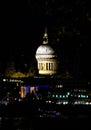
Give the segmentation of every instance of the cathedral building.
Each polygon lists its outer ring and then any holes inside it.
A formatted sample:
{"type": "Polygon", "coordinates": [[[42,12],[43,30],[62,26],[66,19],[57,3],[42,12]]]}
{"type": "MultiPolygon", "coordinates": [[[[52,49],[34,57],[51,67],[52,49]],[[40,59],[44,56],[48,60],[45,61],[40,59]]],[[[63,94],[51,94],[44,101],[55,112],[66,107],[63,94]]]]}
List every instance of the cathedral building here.
{"type": "Polygon", "coordinates": [[[37,61],[38,73],[41,75],[52,75],[57,73],[58,67],[57,55],[54,50],[49,44],[48,42],[48,38],[47,29],[45,29],[45,32],[43,38],[43,43],[37,48],[35,56],[37,61]]]}

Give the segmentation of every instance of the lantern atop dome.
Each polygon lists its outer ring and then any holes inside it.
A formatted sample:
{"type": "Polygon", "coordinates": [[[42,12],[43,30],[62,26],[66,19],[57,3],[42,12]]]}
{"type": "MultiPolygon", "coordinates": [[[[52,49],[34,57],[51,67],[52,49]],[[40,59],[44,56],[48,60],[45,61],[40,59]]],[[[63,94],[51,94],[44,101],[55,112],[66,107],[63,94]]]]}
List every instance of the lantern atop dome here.
{"type": "Polygon", "coordinates": [[[43,44],[48,44],[48,39],[47,28],[45,28],[45,32],[43,38],[43,44]]]}

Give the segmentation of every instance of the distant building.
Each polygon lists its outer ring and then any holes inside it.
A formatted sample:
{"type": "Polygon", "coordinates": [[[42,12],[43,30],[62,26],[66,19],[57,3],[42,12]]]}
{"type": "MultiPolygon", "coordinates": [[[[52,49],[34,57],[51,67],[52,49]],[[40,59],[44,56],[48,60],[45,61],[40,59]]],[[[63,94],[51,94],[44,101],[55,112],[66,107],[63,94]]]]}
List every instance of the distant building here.
{"type": "Polygon", "coordinates": [[[58,66],[57,55],[56,55],[54,50],[48,43],[48,38],[47,29],[45,29],[45,32],[43,38],[43,44],[41,45],[37,48],[35,57],[36,57],[38,65],[37,63],[38,70],[38,73],[41,75],[52,75],[57,73],[58,66]]]}

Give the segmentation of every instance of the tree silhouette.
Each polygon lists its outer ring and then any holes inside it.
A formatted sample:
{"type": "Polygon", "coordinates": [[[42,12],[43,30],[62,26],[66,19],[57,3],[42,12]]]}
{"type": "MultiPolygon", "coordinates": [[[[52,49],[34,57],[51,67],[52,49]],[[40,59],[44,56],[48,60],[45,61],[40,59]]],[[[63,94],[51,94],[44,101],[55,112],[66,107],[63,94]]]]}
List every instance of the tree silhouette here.
{"type": "Polygon", "coordinates": [[[5,77],[12,77],[12,75],[16,72],[15,68],[14,63],[12,60],[11,62],[7,64],[7,66],[5,70],[5,77]]]}

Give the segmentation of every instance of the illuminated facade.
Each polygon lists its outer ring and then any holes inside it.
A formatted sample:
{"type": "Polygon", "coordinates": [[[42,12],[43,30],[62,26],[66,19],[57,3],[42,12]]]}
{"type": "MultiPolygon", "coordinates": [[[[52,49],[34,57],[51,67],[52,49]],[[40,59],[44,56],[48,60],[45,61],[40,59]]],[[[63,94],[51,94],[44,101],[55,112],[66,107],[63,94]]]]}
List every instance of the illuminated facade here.
{"type": "Polygon", "coordinates": [[[39,74],[46,75],[50,75],[58,73],[57,72],[58,65],[57,56],[55,53],[55,52],[52,47],[48,45],[48,36],[46,28],[45,31],[43,39],[43,44],[38,47],[36,53],[35,58],[36,56],[37,61],[38,65],[37,63],[38,69],[39,74]]]}

